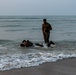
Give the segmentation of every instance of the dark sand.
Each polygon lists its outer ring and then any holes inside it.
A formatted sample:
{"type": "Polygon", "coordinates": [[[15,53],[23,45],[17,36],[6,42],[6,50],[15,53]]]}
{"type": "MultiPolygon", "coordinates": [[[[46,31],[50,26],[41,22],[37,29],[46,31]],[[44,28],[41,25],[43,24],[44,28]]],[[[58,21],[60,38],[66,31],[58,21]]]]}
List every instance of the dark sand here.
{"type": "Polygon", "coordinates": [[[0,71],[0,75],[76,75],[76,58],[69,58],[71,59],[66,59],[55,62],[42,64],[42,65],[35,67],[26,68],[14,69],[7,71],[0,71]]]}

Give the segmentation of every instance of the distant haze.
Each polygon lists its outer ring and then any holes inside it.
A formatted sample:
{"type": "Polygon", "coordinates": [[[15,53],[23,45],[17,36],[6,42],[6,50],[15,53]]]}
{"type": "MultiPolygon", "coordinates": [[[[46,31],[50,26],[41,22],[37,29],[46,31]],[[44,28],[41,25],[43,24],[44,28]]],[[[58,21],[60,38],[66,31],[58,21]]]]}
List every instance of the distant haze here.
{"type": "Polygon", "coordinates": [[[0,0],[0,15],[76,15],[76,0],[0,0]]]}

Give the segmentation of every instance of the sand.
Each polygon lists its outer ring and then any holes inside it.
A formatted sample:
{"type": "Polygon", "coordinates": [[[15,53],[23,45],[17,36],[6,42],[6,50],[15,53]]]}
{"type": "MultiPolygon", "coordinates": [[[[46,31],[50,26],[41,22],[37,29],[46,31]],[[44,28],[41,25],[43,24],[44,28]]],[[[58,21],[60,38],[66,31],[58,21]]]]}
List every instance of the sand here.
{"type": "Polygon", "coordinates": [[[65,59],[57,61],[58,62],[45,63],[41,65],[34,67],[25,68],[15,69],[10,70],[6,71],[0,71],[0,75],[76,75],[76,58],[68,58],[70,59],[65,59]]]}

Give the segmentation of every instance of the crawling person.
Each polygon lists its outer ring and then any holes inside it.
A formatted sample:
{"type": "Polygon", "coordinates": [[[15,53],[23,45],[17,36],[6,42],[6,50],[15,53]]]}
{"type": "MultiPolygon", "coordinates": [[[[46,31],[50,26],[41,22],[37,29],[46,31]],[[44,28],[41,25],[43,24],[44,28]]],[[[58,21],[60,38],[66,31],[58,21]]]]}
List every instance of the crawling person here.
{"type": "MultiPolygon", "coordinates": [[[[30,47],[36,45],[34,46],[43,47],[45,46],[43,44],[35,43],[30,42],[32,41],[26,40],[28,41],[25,40],[24,39],[20,45],[22,47],[30,47]]],[[[47,47],[51,47],[52,44],[54,47],[55,43],[52,41],[51,41],[47,44],[46,45],[47,47]]]]}
{"type": "Polygon", "coordinates": [[[28,41],[25,40],[24,39],[20,45],[22,47],[30,47],[35,45],[38,46],[42,47],[44,46],[38,43],[32,43],[31,41],[27,40],[28,41]]]}

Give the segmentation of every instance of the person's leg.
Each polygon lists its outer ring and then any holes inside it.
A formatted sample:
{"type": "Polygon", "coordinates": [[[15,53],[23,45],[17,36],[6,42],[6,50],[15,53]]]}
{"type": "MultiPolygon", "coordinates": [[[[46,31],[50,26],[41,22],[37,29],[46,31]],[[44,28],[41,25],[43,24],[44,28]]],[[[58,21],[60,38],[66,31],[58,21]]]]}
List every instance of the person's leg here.
{"type": "Polygon", "coordinates": [[[50,41],[47,45],[49,48],[51,45],[55,45],[56,44],[52,41],[50,41]]]}
{"type": "Polygon", "coordinates": [[[47,34],[43,33],[44,41],[46,44],[46,35],[47,34]]]}
{"type": "Polygon", "coordinates": [[[55,45],[56,44],[52,41],[51,40],[51,44],[55,45]]]}
{"type": "Polygon", "coordinates": [[[46,42],[49,43],[49,41],[50,33],[47,33],[46,36],[46,42]]]}
{"type": "Polygon", "coordinates": [[[35,43],[36,47],[37,46],[43,47],[44,46],[38,43],[35,43]]]}

